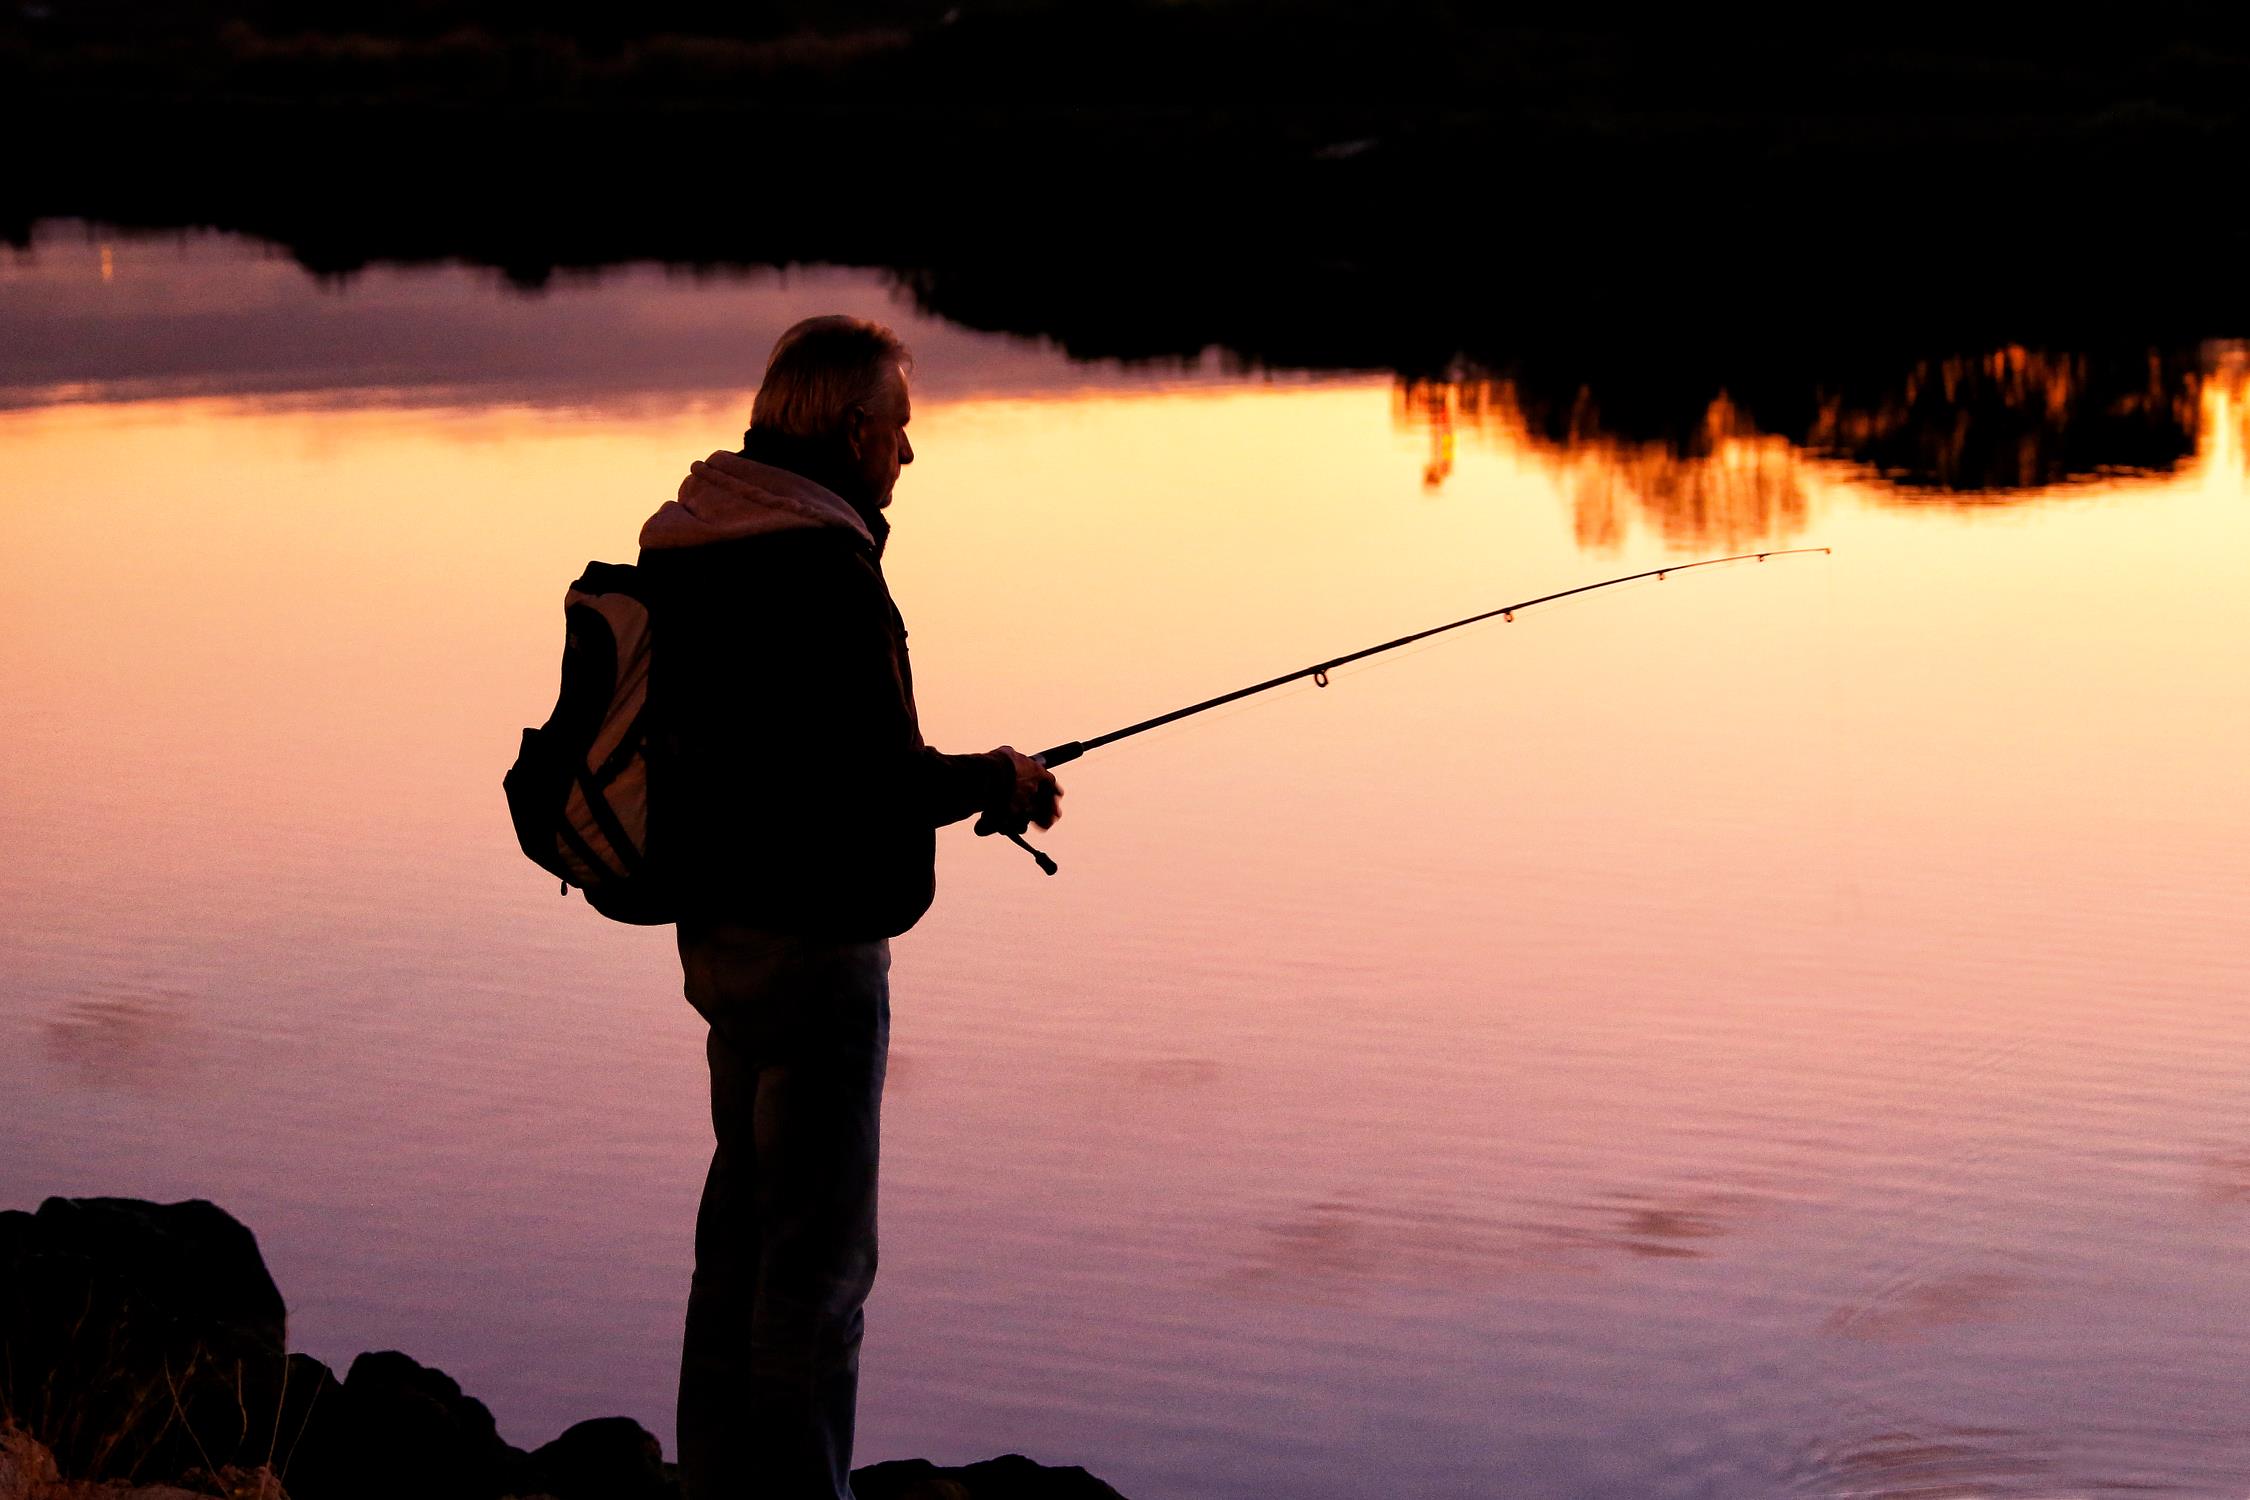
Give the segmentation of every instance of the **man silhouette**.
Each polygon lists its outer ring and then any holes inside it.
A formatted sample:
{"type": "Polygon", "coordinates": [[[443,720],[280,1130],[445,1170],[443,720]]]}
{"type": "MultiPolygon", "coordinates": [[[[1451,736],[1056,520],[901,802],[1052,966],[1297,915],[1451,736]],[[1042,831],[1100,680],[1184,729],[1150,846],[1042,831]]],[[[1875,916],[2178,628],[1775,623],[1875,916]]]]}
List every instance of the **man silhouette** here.
{"type": "Polygon", "coordinates": [[[1060,788],[1042,766],[1006,746],[982,755],[941,755],[920,740],[905,633],[880,567],[899,469],[912,461],[908,351],[887,328],[857,319],[821,316],[789,328],[771,354],[742,450],[694,463],[678,494],[643,526],[641,563],[653,585],[651,852],[680,883],[678,943],[688,999],[708,1023],[715,1149],[698,1218],[678,1407],[679,1450],[686,1500],[848,1500],[863,1304],[875,1276],[877,1143],[888,1034],[888,940],[916,922],[933,900],[934,828],[978,813],[1015,832],[1059,818],[1060,788]]]}

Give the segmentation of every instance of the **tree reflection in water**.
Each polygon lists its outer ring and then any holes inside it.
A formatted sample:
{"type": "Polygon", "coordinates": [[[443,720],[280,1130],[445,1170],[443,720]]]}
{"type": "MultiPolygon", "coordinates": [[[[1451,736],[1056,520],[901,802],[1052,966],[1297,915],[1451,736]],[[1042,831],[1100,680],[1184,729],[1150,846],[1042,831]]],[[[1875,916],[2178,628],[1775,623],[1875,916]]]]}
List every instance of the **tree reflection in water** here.
{"type": "Polygon", "coordinates": [[[2177,472],[2192,464],[2241,466],[2250,424],[2250,346],[2208,345],[2118,353],[2041,351],[2018,347],[1826,371],[1774,369],[1712,386],[1708,374],[1636,376],[1622,365],[1600,375],[1528,362],[1500,372],[1463,364],[1442,378],[1401,378],[1394,384],[1394,418],[1430,436],[1424,486],[1438,490],[1451,478],[1461,433],[1528,455],[1551,471],[1570,500],[1579,544],[1614,551],[1637,517],[1675,545],[1734,547],[1797,536],[1808,520],[1808,485],[1824,470],[1888,504],[2005,505],[2088,482],[2177,472]]]}

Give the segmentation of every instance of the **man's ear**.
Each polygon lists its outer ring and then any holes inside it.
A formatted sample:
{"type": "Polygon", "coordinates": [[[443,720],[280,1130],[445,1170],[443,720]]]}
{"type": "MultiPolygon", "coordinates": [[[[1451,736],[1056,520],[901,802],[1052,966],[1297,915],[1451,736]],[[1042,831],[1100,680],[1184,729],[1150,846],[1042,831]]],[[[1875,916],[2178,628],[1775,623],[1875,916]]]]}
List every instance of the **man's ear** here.
{"type": "Polygon", "coordinates": [[[862,457],[862,441],[867,419],[867,412],[863,407],[855,406],[848,409],[845,415],[844,435],[848,452],[855,460],[862,457]]]}

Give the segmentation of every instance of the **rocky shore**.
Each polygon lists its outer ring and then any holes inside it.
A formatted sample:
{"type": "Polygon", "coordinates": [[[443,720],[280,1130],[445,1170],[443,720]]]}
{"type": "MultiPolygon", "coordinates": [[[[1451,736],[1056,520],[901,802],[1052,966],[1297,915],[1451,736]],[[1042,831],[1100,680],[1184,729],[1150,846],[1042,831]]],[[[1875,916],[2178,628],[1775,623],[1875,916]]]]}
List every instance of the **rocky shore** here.
{"type": "MultiPolygon", "coordinates": [[[[672,1500],[680,1484],[653,1434],[622,1415],[583,1421],[529,1452],[502,1440],[489,1410],[444,1373],[395,1350],[358,1355],[340,1378],[323,1362],[288,1350],[285,1305],[249,1229],[210,1202],[50,1198],[33,1213],[0,1210],[0,1500],[191,1500],[368,1500],[409,1495],[434,1500],[672,1500]]],[[[859,1500],[1120,1500],[1115,1490],[1078,1468],[1053,1468],[1011,1455],[952,1469],[913,1459],[870,1465],[853,1475],[859,1500]]]]}

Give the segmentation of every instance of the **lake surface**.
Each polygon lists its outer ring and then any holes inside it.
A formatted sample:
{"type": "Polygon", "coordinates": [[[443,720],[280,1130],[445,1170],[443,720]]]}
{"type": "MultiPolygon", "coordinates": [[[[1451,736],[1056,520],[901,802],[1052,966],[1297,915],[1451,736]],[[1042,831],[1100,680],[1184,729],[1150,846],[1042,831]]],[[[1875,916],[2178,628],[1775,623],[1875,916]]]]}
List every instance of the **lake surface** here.
{"type": "Polygon", "coordinates": [[[630,1414],[666,1439],[707,1127],[701,1038],[664,931],[609,925],[522,860],[498,778],[553,697],[564,586],[588,558],[620,559],[693,458],[735,443],[772,336],[814,310],[883,316],[917,347],[915,464],[901,480],[888,571],[913,631],[926,732],[946,749],[1050,745],[1508,600],[1724,551],[1824,544],[1835,555],[1703,569],[1530,611],[1094,754],[1071,768],[1052,881],[1006,844],[942,834],[938,907],[896,946],[881,1275],[869,1312],[859,1456],[1081,1462],[1132,1497],[2238,1495],[2250,1486],[2250,351],[2222,342],[2125,361],[2002,348],[1901,368],[1886,393],[1810,391],[1786,433],[1723,401],[1669,439],[1604,426],[1598,386],[1557,404],[1512,376],[1427,380],[1110,367],[923,319],[870,271],[693,276],[635,267],[527,297],[463,268],[379,269],[328,287],[245,240],[125,239],[54,225],[0,261],[0,585],[11,604],[0,691],[11,707],[0,885],[0,1206],[62,1193],[214,1198],[257,1230],[304,1349],[331,1362],[394,1346],[455,1375],[526,1446],[593,1414],[630,1414]]]}

